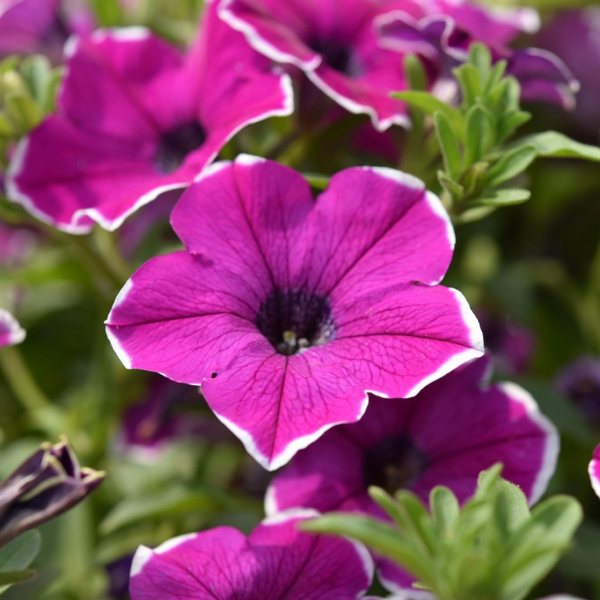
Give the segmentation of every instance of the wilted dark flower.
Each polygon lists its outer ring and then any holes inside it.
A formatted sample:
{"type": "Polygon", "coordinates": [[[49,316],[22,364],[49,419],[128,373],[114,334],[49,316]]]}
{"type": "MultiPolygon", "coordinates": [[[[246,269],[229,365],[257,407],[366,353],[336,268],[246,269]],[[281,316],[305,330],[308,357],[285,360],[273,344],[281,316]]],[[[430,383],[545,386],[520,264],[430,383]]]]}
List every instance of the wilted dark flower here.
{"type": "Polygon", "coordinates": [[[34,528],[66,511],[81,501],[97,487],[104,477],[104,473],[87,468],[81,468],[74,453],[65,438],[55,445],[45,443],[19,466],[0,486],[0,547],[27,530],[34,528]]]}

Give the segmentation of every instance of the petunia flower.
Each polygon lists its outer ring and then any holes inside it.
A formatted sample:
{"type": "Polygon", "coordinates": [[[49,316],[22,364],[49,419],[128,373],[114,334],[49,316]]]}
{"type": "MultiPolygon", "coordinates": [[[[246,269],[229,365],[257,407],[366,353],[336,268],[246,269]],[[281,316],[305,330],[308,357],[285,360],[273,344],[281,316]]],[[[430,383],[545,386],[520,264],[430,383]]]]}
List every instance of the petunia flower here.
{"type": "Polygon", "coordinates": [[[241,439],[249,453],[267,469],[276,469],[335,424],[359,420],[367,407],[369,391],[382,396],[407,397],[464,362],[480,355],[483,351],[480,327],[461,293],[438,285],[448,268],[455,240],[450,221],[438,198],[425,190],[421,180],[392,169],[359,167],[337,173],[316,202],[303,176],[274,162],[242,154],[234,163],[222,162],[211,166],[179,200],[170,222],[187,249],[151,259],[136,272],[121,291],[106,322],[112,345],[126,367],[157,371],[176,381],[200,386],[212,411],[241,439]]]}
{"type": "MultiPolygon", "coordinates": [[[[490,360],[488,356],[463,366],[425,388],[413,400],[401,402],[372,397],[365,415],[359,423],[339,426],[332,429],[310,447],[298,453],[291,463],[274,478],[266,496],[266,511],[268,515],[292,507],[309,507],[324,512],[335,510],[366,513],[383,518],[388,518],[368,496],[368,487],[372,485],[382,487],[392,494],[399,489],[408,489],[426,502],[430,492],[436,485],[448,486],[462,503],[476,491],[478,474],[498,462],[504,463],[503,477],[520,486],[531,504],[536,502],[543,493],[554,470],[560,442],[555,427],[540,413],[534,400],[523,389],[512,383],[488,385],[490,360]]],[[[410,591],[413,578],[390,561],[380,559],[378,566],[381,580],[391,592],[410,591]]]]}
{"type": "Polygon", "coordinates": [[[594,427],[600,429],[600,358],[592,355],[585,355],[579,357],[560,370],[556,376],[554,382],[555,387],[577,406],[582,413],[594,427]]]}
{"type": "Polygon", "coordinates": [[[116,454],[125,454],[142,462],[154,462],[170,443],[187,438],[199,438],[206,441],[219,442],[230,442],[235,439],[219,421],[189,409],[197,407],[197,390],[189,386],[175,383],[159,375],[153,375],[150,379],[147,392],[140,401],[128,407],[123,414],[115,445],[116,454]]]}
{"type": "Polygon", "coordinates": [[[0,348],[5,346],[14,345],[22,342],[25,338],[26,334],[17,321],[9,312],[3,309],[0,309],[0,348]]]}
{"type": "Polygon", "coordinates": [[[595,4],[576,10],[556,11],[548,20],[535,39],[535,44],[559,56],[573,72],[581,84],[581,89],[577,96],[577,105],[570,125],[576,124],[577,128],[576,135],[590,143],[597,144],[600,130],[600,80],[597,75],[600,68],[600,7],[595,4]]]}
{"type": "Polygon", "coordinates": [[[105,474],[88,468],[81,468],[73,451],[65,440],[54,445],[44,444],[11,474],[0,486],[0,547],[27,530],[34,528],[68,510],[83,500],[100,484],[105,474]]]}
{"type": "Polygon", "coordinates": [[[555,103],[567,109],[574,108],[574,95],[579,89],[579,83],[560,58],[548,51],[536,48],[529,48],[514,50],[506,46],[522,32],[532,33],[539,28],[539,18],[534,11],[527,9],[512,9],[492,8],[464,0],[436,0],[421,4],[421,16],[415,16],[414,9],[410,14],[402,9],[377,17],[376,24],[382,46],[405,54],[414,52],[424,60],[432,82],[432,91],[445,100],[453,100],[458,91],[450,69],[466,59],[470,45],[476,41],[483,42],[490,47],[494,60],[506,59],[507,63],[506,73],[516,77],[521,87],[521,98],[526,101],[539,100],[555,103]]]}
{"type": "Polygon", "coordinates": [[[53,62],[58,63],[62,54],[63,47],[69,36],[73,33],[85,34],[91,32],[94,26],[91,12],[84,2],[77,0],[0,0],[0,58],[12,54],[22,54],[41,53],[47,55],[53,62]]]}
{"type": "Polygon", "coordinates": [[[595,448],[592,460],[590,461],[588,470],[590,477],[592,486],[596,494],[600,497],[600,445],[595,448]]]}
{"type": "Polygon", "coordinates": [[[373,567],[369,554],[363,546],[349,540],[303,533],[297,529],[298,522],[319,515],[314,511],[303,510],[285,513],[261,522],[248,537],[232,527],[221,527],[172,539],[152,551],[142,545],[135,554],[131,571],[130,592],[132,600],[228,600],[232,598],[243,600],[355,600],[363,596],[371,583],[373,567]]]}
{"type": "Polygon", "coordinates": [[[274,73],[268,61],[248,47],[243,37],[218,19],[214,2],[209,2],[197,41],[184,57],[174,48],[141,27],[98,31],[90,37],[77,39],[68,49],[67,73],[58,101],[59,113],[49,117],[20,144],[11,163],[7,185],[8,196],[40,219],[70,233],[86,233],[92,229],[94,222],[111,231],[119,227],[126,217],[164,192],[187,187],[193,179],[217,154],[229,139],[244,126],[274,115],[287,115],[293,111],[292,91],[288,76],[274,73]]]}
{"type": "Polygon", "coordinates": [[[389,93],[406,87],[401,61],[396,54],[379,46],[373,24],[375,17],[390,11],[398,4],[410,10],[413,2],[409,0],[350,0],[343,2],[327,0],[223,0],[218,14],[230,25],[245,34],[248,41],[255,49],[274,61],[295,66],[302,70],[313,84],[345,109],[353,113],[368,114],[377,130],[385,130],[393,124],[408,125],[405,105],[391,98],[389,93]]]}
{"type": "Polygon", "coordinates": [[[527,372],[528,368],[535,350],[536,340],[533,331],[519,324],[504,316],[481,310],[476,313],[483,332],[487,350],[491,352],[495,364],[502,372],[510,374],[527,372]]]}

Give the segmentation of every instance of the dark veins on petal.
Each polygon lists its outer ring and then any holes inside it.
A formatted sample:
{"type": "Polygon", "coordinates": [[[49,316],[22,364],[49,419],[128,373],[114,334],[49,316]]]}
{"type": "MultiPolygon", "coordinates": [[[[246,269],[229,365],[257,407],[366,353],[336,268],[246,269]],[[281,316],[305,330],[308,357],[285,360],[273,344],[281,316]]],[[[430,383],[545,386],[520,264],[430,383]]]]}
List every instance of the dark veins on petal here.
{"type": "Polygon", "coordinates": [[[206,141],[207,136],[205,130],[198,122],[193,121],[181,124],[164,133],[160,139],[154,160],[154,164],[159,173],[168,174],[179,168],[188,154],[197,149],[206,141]]]}
{"type": "Polygon", "coordinates": [[[363,473],[366,486],[374,485],[385,489],[390,495],[400,489],[409,487],[425,470],[429,461],[426,455],[405,435],[400,435],[384,438],[366,450],[363,461],[363,473]]]}
{"type": "Polygon", "coordinates": [[[256,319],[256,325],[261,332],[279,353],[287,356],[295,354],[309,347],[322,345],[332,340],[335,334],[335,329],[328,300],[324,297],[314,294],[307,294],[302,291],[284,291],[276,289],[261,303],[256,319]]]}

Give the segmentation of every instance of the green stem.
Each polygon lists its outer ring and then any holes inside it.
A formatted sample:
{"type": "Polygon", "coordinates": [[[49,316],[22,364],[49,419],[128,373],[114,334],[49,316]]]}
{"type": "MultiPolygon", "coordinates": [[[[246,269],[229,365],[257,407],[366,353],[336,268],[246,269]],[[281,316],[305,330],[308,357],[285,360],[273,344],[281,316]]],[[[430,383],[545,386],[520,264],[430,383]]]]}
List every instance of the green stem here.
{"type": "Polygon", "coordinates": [[[34,413],[40,409],[44,409],[52,406],[50,402],[46,397],[37,384],[31,372],[23,359],[19,350],[14,347],[5,347],[0,352],[0,368],[15,395],[26,410],[30,413],[34,413]]]}
{"type": "Polygon", "coordinates": [[[131,275],[131,269],[121,254],[116,242],[115,234],[98,227],[96,227],[93,233],[97,248],[100,256],[106,265],[118,280],[120,280],[122,285],[128,280],[131,275]]]}

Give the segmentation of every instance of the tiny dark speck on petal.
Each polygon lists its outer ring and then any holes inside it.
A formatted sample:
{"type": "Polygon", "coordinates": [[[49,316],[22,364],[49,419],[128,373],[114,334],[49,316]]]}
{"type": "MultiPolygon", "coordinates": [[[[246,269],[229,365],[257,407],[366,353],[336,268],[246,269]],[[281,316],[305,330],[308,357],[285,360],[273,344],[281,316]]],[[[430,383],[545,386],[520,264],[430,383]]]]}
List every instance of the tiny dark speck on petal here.
{"type": "Polygon", "coordinates": [[[214,372],[211,374],[211,378],[214,379],[216,378],[218,374],[216,373],[218,372],[214,372]]]}

